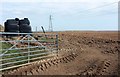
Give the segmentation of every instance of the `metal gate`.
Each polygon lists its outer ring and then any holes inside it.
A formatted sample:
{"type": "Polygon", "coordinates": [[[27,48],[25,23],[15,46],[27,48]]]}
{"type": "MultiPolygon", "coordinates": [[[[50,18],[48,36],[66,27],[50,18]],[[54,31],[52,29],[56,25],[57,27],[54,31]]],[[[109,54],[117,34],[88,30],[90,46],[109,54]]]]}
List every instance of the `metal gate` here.
{"type": "Polygon", "coordinates": [[[0,66],[0,68],[1,66],[0,71],[4,71],[5,70],[14,68],[29,64],[30,63],[35,61],[38,60],[46,58],[52,57],[51,53],[57,52],[58,48],[58,35],[54,33],[55,34],[52,34],[48,33],[50,34],[36,33],[11,33],[1,32],[0,35],[0,46],[1,44],[0,53],[0,64],[1,62],[0,66]]]}

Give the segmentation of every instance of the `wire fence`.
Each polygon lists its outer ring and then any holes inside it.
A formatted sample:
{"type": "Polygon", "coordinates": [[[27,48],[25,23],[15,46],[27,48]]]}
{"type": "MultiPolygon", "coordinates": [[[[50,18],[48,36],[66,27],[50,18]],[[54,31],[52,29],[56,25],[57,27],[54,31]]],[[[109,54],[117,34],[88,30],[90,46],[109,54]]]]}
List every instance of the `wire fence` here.
{"type": "Polygon", "coordinates": [[[54,33],[55,34],[52,34],[48,33],[50,34],[36,33],[15,33],[1,32],[0,35],[0,46],[1,44],[0,53],[0,64],[1,62],[0,66],[0,68],[1,66],[0,71],[3,71],[18,67],[29,64],[29,63],[39,60],[46,58],[52,57],[53,55],[51,53],[57,52],[58,48],[58,35],[54,33]]]}

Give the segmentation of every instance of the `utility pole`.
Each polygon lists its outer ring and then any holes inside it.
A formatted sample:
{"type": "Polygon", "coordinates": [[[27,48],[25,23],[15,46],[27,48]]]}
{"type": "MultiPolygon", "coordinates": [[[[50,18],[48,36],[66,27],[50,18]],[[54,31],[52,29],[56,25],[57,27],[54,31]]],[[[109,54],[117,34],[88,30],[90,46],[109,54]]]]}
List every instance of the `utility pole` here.
{"type": "Polygon", "coordinates": [[[52,16],[50,14],[49,19],[49,30],[47,31],[52,32],[53,32],[52,20],[52,16]]]}

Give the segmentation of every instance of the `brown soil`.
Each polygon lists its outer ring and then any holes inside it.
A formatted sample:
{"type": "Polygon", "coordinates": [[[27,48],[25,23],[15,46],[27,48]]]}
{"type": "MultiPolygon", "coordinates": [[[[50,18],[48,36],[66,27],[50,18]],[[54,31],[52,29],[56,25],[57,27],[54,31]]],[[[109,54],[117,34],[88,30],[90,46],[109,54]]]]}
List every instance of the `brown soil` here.
{"type": "Polygon", "coordinates": [[[120,52],[120,51],[118,47],[118,43],[120,43],[118,40],[118,33],[116,32],[81,32],[75,31],[73,32],[59,32],[59,48],[58,55],[53,58],[48,59],[41,62],[42,61],[38,61],[30,65],[18,68],[12,71],[10,71],[6,74],[17,75],[55,75],[118,75],[118,52],[120,52]]]}

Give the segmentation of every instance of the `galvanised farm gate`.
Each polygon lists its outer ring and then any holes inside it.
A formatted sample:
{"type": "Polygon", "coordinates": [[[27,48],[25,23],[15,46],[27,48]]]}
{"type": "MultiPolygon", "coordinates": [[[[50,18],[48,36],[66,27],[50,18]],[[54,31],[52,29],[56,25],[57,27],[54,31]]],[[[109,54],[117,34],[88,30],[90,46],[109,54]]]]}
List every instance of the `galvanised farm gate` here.
{"type": "Polygon", "coordinates": [[[0,71],[2,71],[18,67],[29,64],[30,63],[41,59],[48,58],[53,56],[54,55],[50,53],[52,53],[57,52],[58,48],[58,35],[54,33],[50,34],[36,33],[14,33],[4,32],[0,32],[0,46],[1,44],[0,51],[0,71]],[[13,35],[12,37],[10,36],[13,35]]]}

